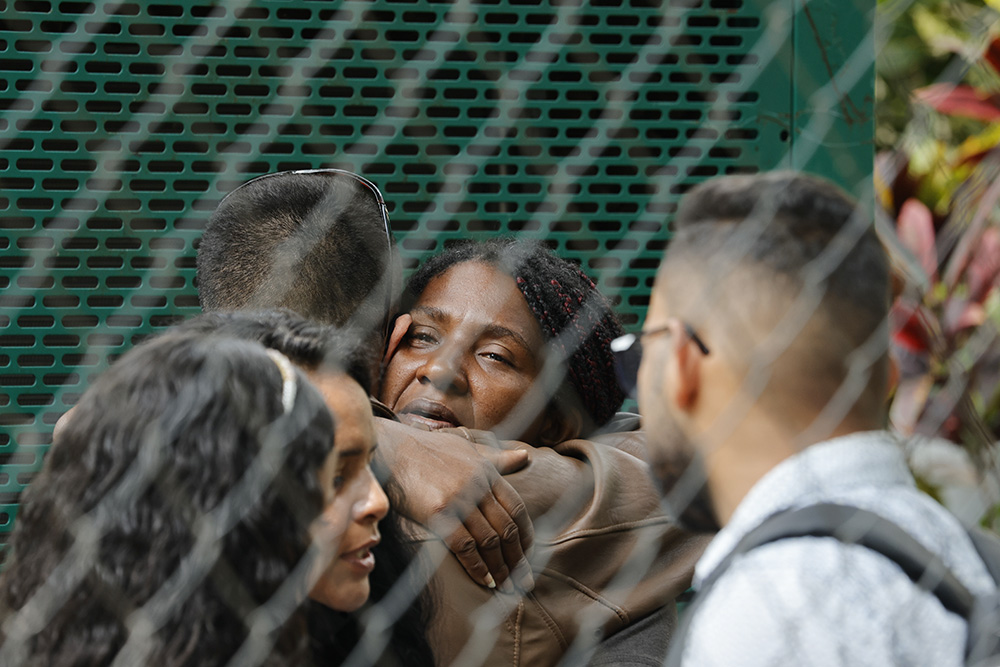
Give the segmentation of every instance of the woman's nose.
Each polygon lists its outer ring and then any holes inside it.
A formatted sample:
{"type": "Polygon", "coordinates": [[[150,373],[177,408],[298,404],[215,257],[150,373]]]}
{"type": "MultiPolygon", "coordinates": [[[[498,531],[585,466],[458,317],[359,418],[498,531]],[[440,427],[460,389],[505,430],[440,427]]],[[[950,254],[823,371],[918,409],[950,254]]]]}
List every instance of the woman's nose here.
{"type": "Polygon", "coordinates": [[[452,351],[442,349],[428,358],[417,374],[418,381],[422,384],[430,384],[443,393],[453,393],[464,394],[468,389],[468,384],[459,355],[452,351]]]}
{"type": "Polygon", "coordinates": [[[355,506],[355,514],[358,519],[363,521],[372,519],[377,522],[384,518],[388,512],[389,508],[389,502],[387,496],[370,469],[366,471],[367,479],[367,488],[364,496],[355,506]]]}

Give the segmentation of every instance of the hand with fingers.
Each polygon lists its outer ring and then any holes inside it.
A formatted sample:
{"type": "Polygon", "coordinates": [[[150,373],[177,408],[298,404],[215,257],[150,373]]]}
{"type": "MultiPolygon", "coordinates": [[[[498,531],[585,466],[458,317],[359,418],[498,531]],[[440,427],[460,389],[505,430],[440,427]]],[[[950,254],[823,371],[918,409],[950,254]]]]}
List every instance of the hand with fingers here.
{"type": "Polygon", "coordinates": [[[476,442],[497,442],[484,432],[465,429],[442,429],[452,432],[424,431],[386,419],[376,419],[381,454],[402,494],[395,508],[399,513],[429,529],[443,539],[473,580],[489,588],[502,587],[514,571],[517,585],[529,591],[533,584],[525,556],[533,541],[533,526],[523,501],[502,475],[521,469],[528,463],[529,453],[524,449],[503,450],[496,446],[476,442]]]}

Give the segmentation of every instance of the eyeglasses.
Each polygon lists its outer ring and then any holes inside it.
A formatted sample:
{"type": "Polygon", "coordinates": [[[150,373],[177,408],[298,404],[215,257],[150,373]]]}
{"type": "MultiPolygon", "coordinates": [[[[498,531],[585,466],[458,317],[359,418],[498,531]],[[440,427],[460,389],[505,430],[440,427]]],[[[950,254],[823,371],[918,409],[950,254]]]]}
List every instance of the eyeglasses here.
{"type": "MultiPolygon", "coordinates": [[[[262,180],[293,175],[328,175],[334,177],[344,177],[350,179],[359,184],[373,196],[380,212],[382,225],[386,238],[388,258],[392,256],[394,247],[394,239],[391,232],[386,203],[382,194],[376,185],[365,177],[350,171],[334,168],[322,168],[318,169],[281,171],[260,175],[236,187],[224,197],[223,201],[241,189],[251,184],[257,184],[262,180]]],[[[390,285],[385,291],[385,311],[383,327],[385,338],[389,336],[390,318],[394,291],[398,291],[396,285],[390,285]]]]}
{"type": "MultiPolygon", "coordinates": [[[[626,334],[611,340],[611,348],[615,364],[615,371],[619,384],[629,397],[636,398],[637,377],[642,355],[642,346],[641,339],[648,336],[657,335],[668,332],[670,328],[666,326],[634,334],[626,334]]],[[[689,339],[695,344],[703,355],[710,355],[710,350],[690,325],[684,323],[684,330],[689,339]]]]}

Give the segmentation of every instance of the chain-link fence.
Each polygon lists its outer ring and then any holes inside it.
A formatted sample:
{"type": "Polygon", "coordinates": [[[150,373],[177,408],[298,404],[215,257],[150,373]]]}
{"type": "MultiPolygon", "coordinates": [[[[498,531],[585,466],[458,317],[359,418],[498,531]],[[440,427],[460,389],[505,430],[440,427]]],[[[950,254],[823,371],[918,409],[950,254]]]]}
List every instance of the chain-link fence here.
{"type": "MultiPolygon", "coordinates": [[[[821,0],[651,0],[570,2],[166,1],[159,3],[1,0],[0,185],[2,264],[0,268],[0,537],[6,538],[16,519],[19,495],[41,468],[55,422],[117,357],[145,337],[199,312],[194,260],[205,223],[225,194],[256,175],[276,171],[333,167],[360,173],[382,189],[407,272],[457,239],[512,235],[544,241],[561,256],[577,261],[612,301],[628,330],[639,330],[678,201],[691,187],[714,176],[782,168],[804,169],[832,178],[868,205],[884,187],[873,184],[874,57],[913,0],[884,3],[878,21],[874,2],[821,0]]],[[[923,439],[910,441],[920,480],[966,520],[978,521],[997,500],[989,478],[994,438],[985,415],[995,398],[997,306],[983,297],[982,312],[943,369],[927,354],[902,370],[906,387],[944,387],[894,407],[894,419],[919,434],[936,434],[958,408],[980,427],[973,464],[958,449],[923,439]]],[[[392,637],[387,633],[448,554],[428,538],[419,560],[363,619],[364,630],[348,664],[370,664],[392,637]]],[[[273,595],[271,608],[231,599],[251,637],[231,664],[261,663],[277,635],[295,624],[296,581],[273,595]]],[[[479,664],[528,599],[516,593],[478,606],[469,620],[473,633],[454,664],[479,664]]],[[[903,294],[920,302],[944,250],[923,264],[880,207],[875,222],[911,286],[903,294]]],[[[636,538],[622,567],[602,581],[610,590],[630,591],[657,565],[662,526],[636,538]]],[[[980,230],[997,226],[995,150],[969,176],[969,217],[980,230]]],[[[105,607],[129,623],[128,645],[113,664],[142,664],[143,642],[163,621],[113,605],[113,590],[105,607]]],[[[607,618],[587,607],[574,638],[563,638],[564,664],[580,664],[607,618]]],[[[29,617],[3,625],[6,636],[38,632],[73,585],[38,602],[29,617]]],[[[534,521],[538,544],[555,543],[578,507],[569,501],[534,521]]],[[[207,539],[192,546],[193,587],[218,560],[218,546],[207,539]]],[[[83,554],[100,536],[100,526],[82,522],[72,531],[83,554]]],[[[967,54],[957,54],[941,82],[958,82],[967,54]]],[[[907,165],[885,164],[878,183],[895,183],[907,165]]],[[[165,589],[157,597],[170,614],[185,596],[165,589]]],[[[803,319],[810,317],[820,292],[797,301],[803,319]]],[[[852,360],[862,370],[882,351],[870,348],[852,360]]],[[[545,571],[552,553],[540,548],[530,567],[545,571]]],[[[985,7],[968,24],[996,22],[995,10],[985,7]]],[[[911,319],[897,316],[885,325],[897,334],[911,319]]],[[[85,567],[86,558],[74,551],[65,568],[85,567]]],[[[847,385],[839,398],[848,405],[857,394],[847,385]]],[[[59,584],[77,580],[60,569],[59,584]]],[[[678,494],[694,491],[682,478],[678,494]]]]}

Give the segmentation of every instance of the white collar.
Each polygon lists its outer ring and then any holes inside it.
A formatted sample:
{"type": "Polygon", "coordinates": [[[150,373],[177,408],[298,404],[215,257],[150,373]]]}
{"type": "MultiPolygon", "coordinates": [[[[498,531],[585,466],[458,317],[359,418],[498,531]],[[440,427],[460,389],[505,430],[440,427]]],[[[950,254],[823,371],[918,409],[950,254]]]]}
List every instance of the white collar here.
{"type": "Polygon", "coordinates": [[[754,485],[739,504],[726,526],[716,535],[697,564],[694,583],[696,588],[735,547],[739,540],[769,516],[781,510],[829,500],[849,494],[855,487],[884,488],[897,485],[916,486],[906,463],[898,438],[886,430],[854,433],[812,445],[774,467],[754,485]]]}

